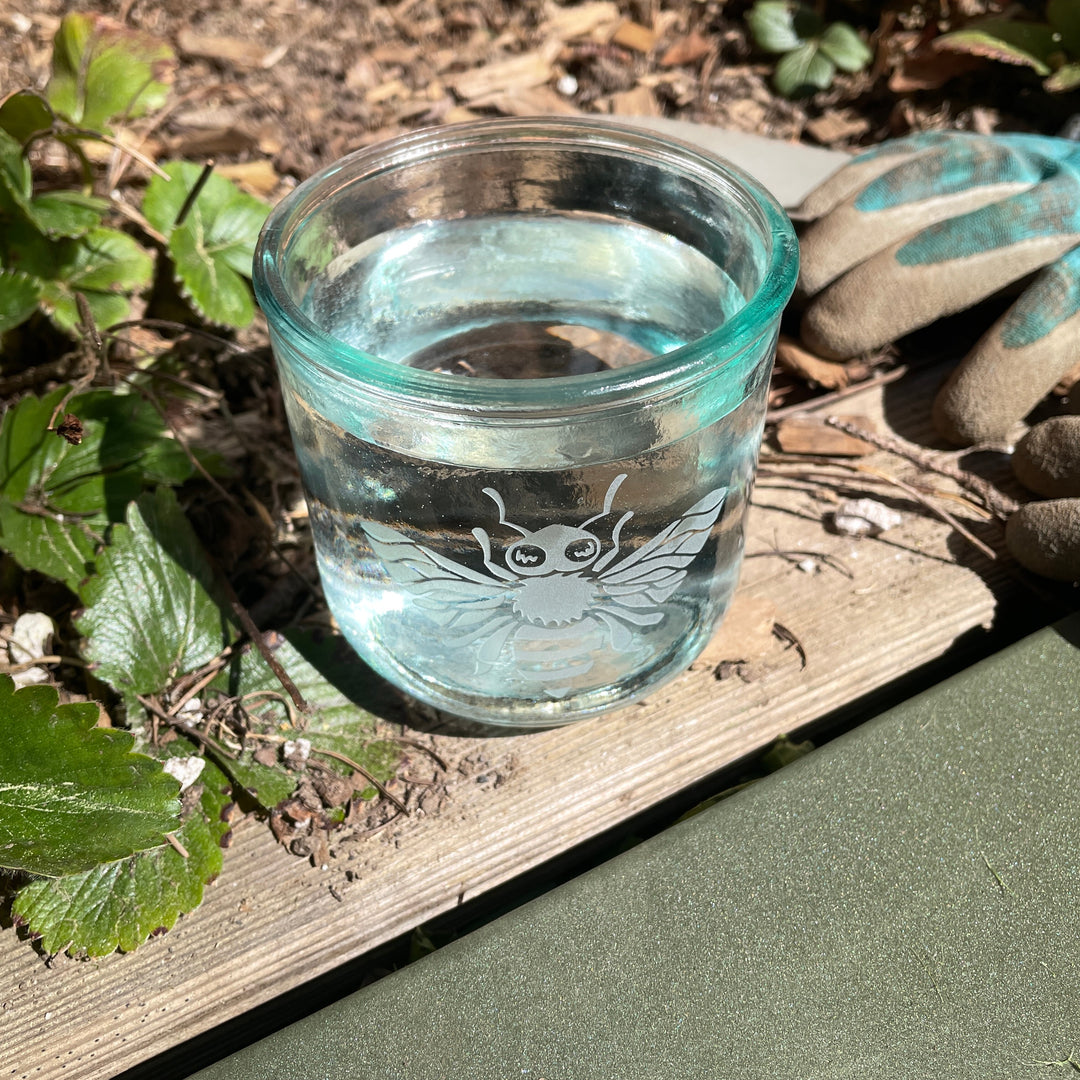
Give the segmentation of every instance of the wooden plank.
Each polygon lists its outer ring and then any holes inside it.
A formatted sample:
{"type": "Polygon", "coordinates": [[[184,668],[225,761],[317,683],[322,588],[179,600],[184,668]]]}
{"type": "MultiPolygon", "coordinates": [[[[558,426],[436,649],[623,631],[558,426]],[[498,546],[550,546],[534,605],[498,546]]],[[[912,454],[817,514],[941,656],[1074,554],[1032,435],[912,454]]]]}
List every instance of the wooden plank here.
{"type": "MultiPolygon", "coordinates": [[[[745,673],[718,681],[707,667],[692,669],[648,699],[616,714],[550,731],[486,739],[446,733],[417,733],[452,763],[445,804],[361,841],[341,846],[323,871],[276,848],[266,827],[252,821],[239,829],[220,881],[209,887],[203,907],[133,954],[84,963],[58,957],[49,965],[10,929],[0,934],[0,1078],[109,1077],[316,976],[616,825],[766,743],[938,658],[961,637],[1004,617],[1021,602],[1036,603],[1001,561],[993,564],[898,492],[904,523],[878,539],[855,540],[827,533],[820,522],[831,502],[791,481],[768,476],[758,484],[748,530],[746,563],[737,603],[769,605],[806,650],[805,670],[795,649],[776,641],[745,673]],[[773,548],[828,553],[853,576],[827,567],[811,574],[768,552],[773,548]]],[[[890,386],[888,416],[906,435],[917,438],[938,372],[890,386]]],[[[851,396],[842,411],[863,415],[889,431],[879,388],[851,396]]],[[[869,461],[911,480],[913,470],[884,454],[869,461]]]]}

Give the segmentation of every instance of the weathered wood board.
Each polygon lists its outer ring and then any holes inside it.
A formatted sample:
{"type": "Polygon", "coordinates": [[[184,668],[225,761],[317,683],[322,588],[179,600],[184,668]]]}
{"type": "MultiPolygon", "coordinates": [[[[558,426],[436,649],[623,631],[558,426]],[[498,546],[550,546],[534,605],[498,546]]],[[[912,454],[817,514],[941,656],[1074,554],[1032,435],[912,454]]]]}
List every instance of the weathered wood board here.
{"type": "MultiPolygon", "coordinates": [[[[961,637],[1041,602],[1016,576],[1006,560],[990,561],[897,489],[888,496],[905,520],[879,539],[856,540],[827,533],[821,521],[830,501],[770,472],[759,481],[746,542],[750,554],[722,646],[710,647],[711,661],[750,661],[721,681],[709,665],[697,665],[646,701],[616,714],[556,730],[489,739],[420,734],[454,764],[445,802],[436,813],[419,811],[369,838],[341,848],[322,870],[277,848],[267,827],[252,821],[239,829],[220,880],[208,888],[204,906],[131,955],[84,963],[58,956],[50,966],[9,927],[0,929],[0,1078],[110,1077],[312,978],[623,821],[772,740],[940,657],[961,637]],[[849,573],[821,564],[813,574],[768,551],[826,552],[849,573]],[[763,619],[787,626],[805,649],[805,669],[796,650],[760,631],[763,619]]],[[[884,415],[909,436],[923,419],[937,374],[931,372],[853,395],[836,411],[870,416],[885,428],[884,415]]],[[[892,456],[877,454],[870,463],[910,481],[915,470],[892,456]]],[[[851,477],[847,485],[880,495],[888,491],[869,477],[851,477]]],[[[954,504],[952,508],[972,529],[986,526],[954,504]]]]}

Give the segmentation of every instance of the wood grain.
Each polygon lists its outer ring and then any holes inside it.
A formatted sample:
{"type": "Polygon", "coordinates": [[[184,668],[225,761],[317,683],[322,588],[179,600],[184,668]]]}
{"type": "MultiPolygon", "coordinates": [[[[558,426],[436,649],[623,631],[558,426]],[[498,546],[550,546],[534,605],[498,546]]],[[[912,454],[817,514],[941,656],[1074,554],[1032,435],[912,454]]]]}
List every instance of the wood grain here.
{"type": "MultiPolygon", "coordinates": [[[[220,880],[208,889],[205,905],[135,953],[85,963],[58,957],[51,966],[10,928],[0,933],[0,1078],[109,1077],[322,973],[617,824],[765,744],[939,657],[962,636],[1004,618],[1020,603],[1036,604],[1004,562],[989,562],[899,492],[862,477],[843,479],[851,491],[885,498],[904,512],[904,524],[878,539],[856,540],[829,534],[821,522],[836,497],[801,480],[769,476],[759,481],[749,525],[745,569],[732,619],[771,611],[805,648],[805,669],[795,649],[751,634],[754,655],[719,682],[709,665],[697,665],[644,702],[606,717],[551,731],[485,739],[437,734],[431,744],[457,764],[443,807],[340,849],[323,871],[276,848],[267,828],[253,821],[239,828],[220,880]],[[827,553],[836,563],[809,573],[772,550],[827,553]]],[[[935,373],[888,388],[889,418],[916,439],[935,373]]],[[[846,406],[888,430],[880,388],[851,397],[846,406]]],[[[867,461],[912,481],[912,468],[878,453],[867,461]]],[[[972,514],[963,521],[996,544],[985,523],[972,514]]]]}

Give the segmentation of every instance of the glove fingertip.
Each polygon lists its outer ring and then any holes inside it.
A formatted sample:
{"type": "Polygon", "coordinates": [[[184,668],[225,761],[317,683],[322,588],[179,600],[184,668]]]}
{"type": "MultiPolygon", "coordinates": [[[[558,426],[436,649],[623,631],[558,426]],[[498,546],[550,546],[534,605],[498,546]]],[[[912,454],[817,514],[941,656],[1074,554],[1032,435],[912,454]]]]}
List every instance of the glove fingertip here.
{"type": "Polygon", "coordinates": [[[1007,549],[1022,566],[1040,576],[1063,582],[1080,581],[1080,499],[1070,498],[1028,503],[1012,514],[1006,524],[1005,537],[1007,549]]]}

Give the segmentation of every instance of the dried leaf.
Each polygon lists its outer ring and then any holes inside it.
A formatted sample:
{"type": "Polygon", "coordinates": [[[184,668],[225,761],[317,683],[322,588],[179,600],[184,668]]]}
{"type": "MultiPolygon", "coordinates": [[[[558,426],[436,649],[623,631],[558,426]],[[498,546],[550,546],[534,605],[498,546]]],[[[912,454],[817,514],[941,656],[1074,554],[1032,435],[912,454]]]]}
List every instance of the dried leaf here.
{"type": "Polygon", "coordinates": [[[628,91],[614,94],[611,98],[611,108],[613,113],[620,115],[651,116],[659,116],[663,113],[651,89],[641,84],[628,91]]]}

